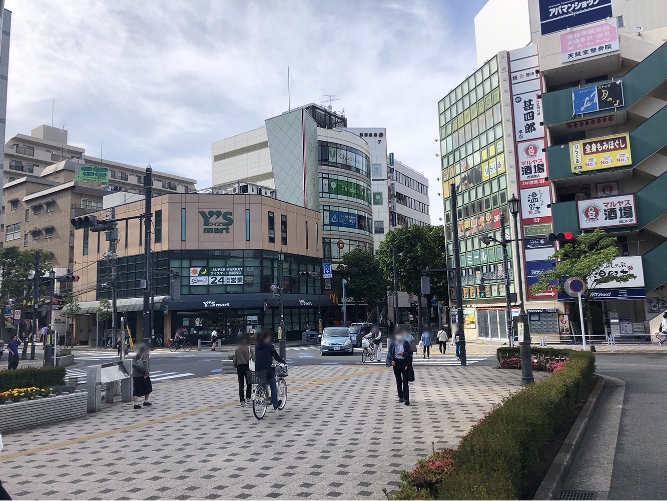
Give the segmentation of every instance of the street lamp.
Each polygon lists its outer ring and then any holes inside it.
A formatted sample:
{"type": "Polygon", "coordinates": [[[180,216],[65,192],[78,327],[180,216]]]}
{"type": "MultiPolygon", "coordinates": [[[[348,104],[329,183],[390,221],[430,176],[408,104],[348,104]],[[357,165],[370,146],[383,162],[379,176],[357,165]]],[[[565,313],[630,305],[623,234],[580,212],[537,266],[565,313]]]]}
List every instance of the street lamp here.
{"type": "Polygon", "coordinates": [[[342,289],[343,311],[343,317],[344,327],[347,327],[347,311],[346,306],[347,308],[346,284],[348,283],[346,279],[342,279],[342,289]]]}
{"type": "Polygon", "coordinates": [[[279,308],[280,321],[278,335],[279,339],[279,347],[280,355],[285,361],[286,357],[286,339],[284,317],[284,300],[283,296],[284,292],[283,288],[284,284],[284,279],[283,275],[284,271],[284,254],[281,248],[278,254],[278,274],[279,308]]]}
{"type": "Polygon", "coordinates": [[[50,294],[50,320],[50,329],[52,333],[54,341],[53,354],[53,365],[56,366],[56,350],[57,346],[56,341],[56,336],[55,332],[53,328],[53,300],[55,285],[55,279],[56,273],[54,269],[51,269],[48,273],[49,278],[50,294]]]}
{"type": "Polygon", "coordinates": [[[517,267],[517,277],[516,284],[518,289],[520,304],[520,310],[516,325],[520,340],[521,365],[522,369],[522,385],[528,385],[534,382],[532,367],[532,358],[531,354],[529,325],[527,316],[524,305],[524,299],[521,276],[522,277],[520,254],[518,222],[518,216],[520,209],[520,201],[513,194],[511,198],[508,202],[509,210],[512,215],[515,238],[515,252],[517,267]]]}

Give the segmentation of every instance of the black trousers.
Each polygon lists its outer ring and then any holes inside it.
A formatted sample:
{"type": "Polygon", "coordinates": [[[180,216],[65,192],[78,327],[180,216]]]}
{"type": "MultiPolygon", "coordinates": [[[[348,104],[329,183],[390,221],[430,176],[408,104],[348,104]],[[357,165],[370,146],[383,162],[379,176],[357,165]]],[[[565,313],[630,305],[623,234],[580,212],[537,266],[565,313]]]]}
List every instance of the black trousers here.
{"type": "Polygon", "coordinates": [[[13,354],[9,351],[8,358],[8,369],[13,370],[13,369],[17,369],[19,362],[19,355],[17,354],[13,354]]]}
{"type": "Polygon", "coordinates": [[[446,353],[446,341],[438,341],[439,345],[440,353],[446,353]]]}
{"type": "Polygon", "coordinates": [[[424,356],[428,356],[429,359],[430,357],[430,345],[426,346],[424,346],[423,353],[424,356]]]}
{"type": "Polygon", "coordinates": [[[237,373],[239,389],[239,398],[241,402],[251,398],[251,385],[247,373],[249,370],[249,364],[241,364],[237,366],[237,373]],[[244,396],[244,388],[245,390],[245,399],[244,396]]]}
{"type": "Polygon", "coordinates": [[[393,369],[396,381],[397,391],[399,399],[402,399],[409,403],[409,393],[408,370],[406,367],[410,367],[409,366],[408,362],[404,360],[395,360],[395,365],[393,369]]]}

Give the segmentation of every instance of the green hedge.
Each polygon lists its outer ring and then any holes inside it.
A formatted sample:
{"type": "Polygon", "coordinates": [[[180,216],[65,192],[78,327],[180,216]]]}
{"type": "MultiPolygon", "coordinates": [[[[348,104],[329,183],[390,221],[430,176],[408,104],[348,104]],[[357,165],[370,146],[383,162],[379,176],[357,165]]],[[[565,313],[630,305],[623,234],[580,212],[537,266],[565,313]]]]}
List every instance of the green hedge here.
{"type": "Polygon", "coordinates": [[[516,499],[521,495],[524,473],[536,460],[540,449],[553,435],[556,428],[575,407],[584,389],[593,375],[595,368],[594,355],[589,352],[570,350],[557,350],[568,358],[568,363],[558,372],[512,395],[478,422],[468,434],[464,436],[458,448],[452,452],[452,467],[441,473],[437,483],[419,484],[424,472],[415,473],[429,463],[434,464],[432,459],[421,460],[415,472],[404,472],[395,499],[516,499]]]}
{"type": "Polygon", "coordinates": [[[11,389],[20,388],[36,387],[47,389],[54,386],[63,386],[66,372],[65,367],[49,367],[37,368],[30,367],[14,370],[6,370],[0,371],[0,393],[11,389]]]}

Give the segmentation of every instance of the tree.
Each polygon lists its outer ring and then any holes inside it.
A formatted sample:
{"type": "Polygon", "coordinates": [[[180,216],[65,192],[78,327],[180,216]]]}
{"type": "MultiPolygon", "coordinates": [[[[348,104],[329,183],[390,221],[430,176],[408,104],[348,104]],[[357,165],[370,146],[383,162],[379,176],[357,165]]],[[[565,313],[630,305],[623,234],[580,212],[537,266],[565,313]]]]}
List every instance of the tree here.
{"type": "Polygon", "coordinates": [[[555,287],[559,292],[563,291],[564,279],[574,277],[582,279],[587,285],[586,290],[582,297],[589,335],[592,329],[590,306],[591,300],[591,290],[602,284],[612,282],[626,282],[637,277],[632,274],[620,275],[602,275],[598,272],[602,266],[610,263],[619,255],[616,237],[610,236],[600,229],[577,236],[575,240],[564,244],[552,257],[557,262],[553,269],[543,271],[537,275],[538,282],[530,287],[533,294],[544,291],[551,287],[555,287]]]}
{"type": "MultiPolygon", "coordinates": [[[[66,331],[69,330],[69,318],[74,319],[80,313],[81,309],[77,296],[70,292],[65,296],[63,303],[64,303],[62,311],[66,316],[67,326],[66,331]]],[[[73,343],[73,332],[72,332],[69,340],[71,345],[73,343]]],[[[66,335],[65,343],[66,347],[68,339],[66,335]]]]}
{"type": "Polygon", "coordinates": [[[104,322],[111,317],[112,313],[111,306],[111,302],[105,298],[100,298],[99,305],[96,311],[97,331],[96,339],[97,339],[96,345],[99,345],[99,322],[105,323],[104,322]]]}
{"type": "MultiPolygon", "coordinates": [[[[376,252],[376,257],[386,279],[393,280],[393,266],[392,249],[395,248],[396,253],[398,289],[418,296],[419,304],[418,309],[420,329],[421,327],[421,278],[426,267],[433,269],[437,268],[444,269],[447,265],[443,226],[417,225],[398,227],[388,233],[376,252]]],[[[442,301],[447,301],[448,295],[447,274],[443,272],[436,272],[429,275],[431,284],[431,294],[426,298],[430,300],[435,296],[442,301]]]]}
{"type": "Polygon", "coordinates": [[[378,299],[386,297],[387,283],[379,266],[373,254],[361,248],[357,248],[344,255],[341,265],[337,268],[337,273],[348,281],[346,288],[348,295],[354,299],[357,305],[360,302],[365,302],[370,306],[375,305],[378,299]]]}

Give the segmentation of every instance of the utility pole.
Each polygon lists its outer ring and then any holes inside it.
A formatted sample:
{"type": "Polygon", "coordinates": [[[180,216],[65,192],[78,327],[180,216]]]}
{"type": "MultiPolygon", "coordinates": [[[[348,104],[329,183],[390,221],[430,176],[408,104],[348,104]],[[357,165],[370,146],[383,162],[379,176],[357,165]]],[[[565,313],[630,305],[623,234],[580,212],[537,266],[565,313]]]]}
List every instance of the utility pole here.
{"type": "Polygon", "coordinates": [[[343,311],[343,319],[344,327],[347,327],[347,304],[346,287],[347,281],[346,279],[342,279],[342,289],[343,311]]]}
{"type": "MultiPolygon", "coordinates": [[[[34,304],[33,311],[32,327],[31,360],[34,360],[35,352],[35,341],[37,330],[37,320],[39,296],[40,272],[40,256],[41,252],[38,248],[35,253],[35,255],[33,285],[33,300],[34,304]]],[[[25,361],[27,357],[27,343],[24,342],[22,357],[25,361]]]]}
{"type": "MultiPolygon", "coordinates": [[[[112,328],[114,341],[117,340],[117,331],[116,327],[117,317],[117,256],[116,251],[117,229],[114,225],[114,228],[106,232],[106,236],[109,242],[109,248],[108,250],[111,263],[111,280],[112,302],[112,328]]],[[[120,345],[120,359],[124,361],[124,334],[121,333],[120,345]]],[[[111,207],[111,219],[115,219],[115,207],[111,207]]]]}
{"type": "Polygon", "coordinates": [[[453,182],[450,186],[451,193],[452,215],[453,251],[454,257],[455,279],[457,310],[457,333],[459,337],[459,356],[462,367],[467,365],[466,356],[466,349],[464,328],[461,274],[461,268],[459,248],[458,220],[457,207],[457,199],[456,186],[453,182]]]}
{"type": "Polygon", "coordinates": [[[393,276],[393,305],[394,329],[396,329],[398,316],[398,297],[397,273],[396,248],[392,246],[392,254],[393,276]]]}
{"type": "Polygon", "coordinates": [[[509,346],[514,347],[514,337],[512,331],[512,315],[510,285],[508,248],[507,250],[508,242],[506,236],[506,226],[505,213],[501,211],[500,215],[501,235],[501,243],[503,255],[504,267],[504,281],[506,297],[506,307],[507,311],[506,320],[506,326],[509,346]]]}
{"type": "Polygon", "coordinates": [[[142,338],[150,338],[150,346],[154,347],[154,338],[151,331],[151,315],[150,311],[151,305],[151,265],[150,261],[152,212],[151,204],[152,200],[152,169],[150,165],[146,168],[146,173],[144,177],[145,200],[144,223],[144,248],[145,270],[145,285],[143,299],[142,332],[142,338]]]}
{"type": "Polygon", "coordinates": [[[281,358],[286,359],[286,338],[284,318],[284,275],[284,254],[282,250],[280,250],[278,256],[278,274],[279,308],[280,321],[279,328],[279,349],[281,358]]]}

